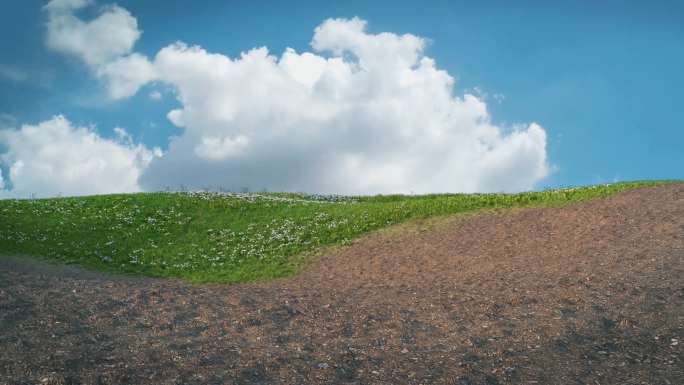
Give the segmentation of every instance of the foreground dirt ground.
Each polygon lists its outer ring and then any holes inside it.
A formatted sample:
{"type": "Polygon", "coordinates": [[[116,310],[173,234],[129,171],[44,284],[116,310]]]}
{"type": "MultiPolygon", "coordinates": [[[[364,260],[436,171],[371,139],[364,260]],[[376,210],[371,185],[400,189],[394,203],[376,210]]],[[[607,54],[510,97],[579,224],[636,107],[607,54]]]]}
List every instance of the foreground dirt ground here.
{"type": "Polygon", "coordinates": [[[434,225],[417,225],[371,235],[340,251],[327,255],[297,278],[233,286],[194,286],[176,281],[108,277],[100,274],[0,258],[0,384],[591,384],[684,384],[684,184],[635,189],[610,198],[561,207],[483,213],[434,225]]]}

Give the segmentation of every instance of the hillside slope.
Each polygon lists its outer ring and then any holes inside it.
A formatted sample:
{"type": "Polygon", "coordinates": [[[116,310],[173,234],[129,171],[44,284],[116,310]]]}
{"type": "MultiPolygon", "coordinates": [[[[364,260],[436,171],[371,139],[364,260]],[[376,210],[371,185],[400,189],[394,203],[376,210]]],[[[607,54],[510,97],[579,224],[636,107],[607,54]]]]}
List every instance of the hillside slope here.
{"type": "Polygon", "coordinates": [[[26,200],[0,200],[0,255],[29,255],[52,261],[83,266],[91,269],[132,275],[179,278],[198,283],[238,283],[293,275],[301,270],[303,258],[325,246],[345,244],[371,231],[408,221],[484,209],[560,205],[598,197],[605,197],[633,187],[666,183],[662,181],[641,181],[512,194],[456,194],[368,196],[357,197],[272,193],[163,192],[26,200]]]}
{"type": "Polygon", "coordinates": [[[297,277],[229,286],[193,286],[181,281],[110,277],[71,268],[61,268],[18,260],[0,261],[0,383],[81,383],[392,384],[679,384],[684,383],[684,183],[652,187],[641,187],[612,196],[559,207],[522,209],[475,214],[468,218],[421,225],[372,234],[326,256],[297,277]]]}

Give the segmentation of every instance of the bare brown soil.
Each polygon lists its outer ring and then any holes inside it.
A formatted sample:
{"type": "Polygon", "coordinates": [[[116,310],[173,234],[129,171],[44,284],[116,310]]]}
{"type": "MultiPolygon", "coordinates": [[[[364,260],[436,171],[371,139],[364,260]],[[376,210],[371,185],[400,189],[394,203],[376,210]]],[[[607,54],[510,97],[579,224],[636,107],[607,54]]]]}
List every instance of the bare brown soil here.
{"type": "Polygon", "coordinates": [[[323,258],[297,278],[231,286],[193,286],[178,281],[120,278],[31,262],[5,259],[0,265],[0,384],[402,384],[684,384],[684,184],[634,189],[616,196],[562,207],[481,213],[462,220],[448,220],[429,226],[419,224],[374,234],[323,258]]]}

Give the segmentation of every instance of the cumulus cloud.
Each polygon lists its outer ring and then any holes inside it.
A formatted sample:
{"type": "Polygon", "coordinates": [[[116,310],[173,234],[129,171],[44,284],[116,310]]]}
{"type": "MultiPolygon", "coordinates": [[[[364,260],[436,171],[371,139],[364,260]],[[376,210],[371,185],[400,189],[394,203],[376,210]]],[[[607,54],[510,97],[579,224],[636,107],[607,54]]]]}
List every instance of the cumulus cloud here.
{"type": "Polygon", "coordinates": [[[83,21],[74,15],[74,11],[92,4],[90,0],[52,0],[43,7],[47,15],[47,26],[46,45],[52,50],[82,60],[97,76],[106,80],[110,86],[109,90],[111,98],[120,98],[132,96],[138,87],[154,79],[153,68],[144,56],[136,53],[128,55],[141,34],[136,19],[127,10],[116,5],[110,5],[102,7],[98,16],[91,21],[83,21]]]}
{"type": "Polygon", "coordinates": [[[130,55],[118,58],[99,67],[96,72],[97,76],[107,79],[109,86],[109,93],[112,98],[117,99],[129,97],[135,94],[141,86],[155,79],[156,75],[153,65],[144,56],[134,53],[130,55]]]}
{"type": "Polygon", "coordinates": [[[125,54],[129,53],[140,36],[140,32],[137,27],[137,20],[125,9],[115,5],[105,6],[98,17],[90,21],[84,21],[76,17],[73,12],[91,3],[85,0],[52,0],[44,8],[47,13],[47,46],[55,51],[74,56],[80,59],[93,68],[125,54]]]}
{"type": "Polygon", "coordinates": [[[166,156],[151,163],[141,179],[142,185],[151,189],[182,184],[192,186],[221,185],[235,190],[241,187],[347,193],[433,192],[444,191],[514,191],[530,189],[548,173],[545,130],[536,124],[505,129],[492,124],[485,102],[474,95],[453,96],[454,78],[424,54],[425,40],[409,34],[368,33],[365,20],[355,19],[329,19],[315,29],[311,45],[315,52],[298,53],[289,48],[277,58],[264,47],[252,49],[235,58],[178,43],[162,49],[153,60],[159,80],[176,88],[181,107],[168,113],[168,120],[186,131],[174,139],[166,156]]]}
{"type": "Polygon", "coordinates": [[[184,130],[181,135],[172,139],[166,156],[154,159],[141,175],[140,186],[150,190],[182,185],[196,188],[219,185],[231,189],[240,188],[361,194],[372,193],[514,191],[530,189],[549,172],[546,154],[546,135],[544,129],[536,123],[503,128],[493,124],[484,100],[470,94],[457,95],[454,91],[454,78],[425,54],[426,39],[410,34],[370,33],[364,19],[327,19],[315,29],[311,43],[312,51],[299,53],[289,48],[277,57],[265,47],[253,48],[234,58],[179,42],[161,49],[152,60],[126,49],[98,66],[97,73],[108,82],[111,95],[118,97],[132,96],[142,85],[154,80],[173,87],[180,106],[166,114],[169,121],[184,130]]]}
{"type": "Polygon", "coordinates": [[[9,129],[0,130],[0,144],[8,150],[0,155],[0,162],[9,171],[7,176],[11,184],[11,190],[0,190],[0,197],[27,197],[33,194],[38,196],[71,195],[82,195],[140,191],[138,180],[142,171],[152,159],[161,155],[159,148],[150,150],[139,144],[134,144],[131,137],[121,128],[114,129],[119,140],[112,140],[101,137],[91,129],[84,127],[74,127],[64,116],[58,116],[35,125],[23,125],[19,130],[9,129]]]}

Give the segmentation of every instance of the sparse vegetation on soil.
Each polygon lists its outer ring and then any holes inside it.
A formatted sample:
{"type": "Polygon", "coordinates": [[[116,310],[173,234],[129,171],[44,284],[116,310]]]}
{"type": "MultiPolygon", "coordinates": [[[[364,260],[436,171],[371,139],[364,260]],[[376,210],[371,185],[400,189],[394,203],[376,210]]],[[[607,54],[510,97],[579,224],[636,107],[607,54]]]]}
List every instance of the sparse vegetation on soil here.
{"type": "MultiPolygon", "coordinates": [[[[26,258],[0,259],[0,384],[190,384],[289,385],[298,384],[469,385],[537,384],[541,385],[684,384],[684,183],[630,189],[615,195],[554,207],[483,211],[455,221],[445,220],[423,232],[423,226],[407,226],[406,231],[375,232],[321,257],[295,277],[230,285],[196,285],[176,279],[113,276],[69,266],[38,263],[26,258]]],[[[311,206],[311,213],[328,206],[311,206]]]]}
{"type": "Polygon", "coordinates": [[[157,277],[178,277],[194,282],[234,283],[288,276],[298,272],[306,258],[299,258],[326,245],[345,244],[369,231],[410,220],[485,209],[557,205],[610,195],[633,187],[658,184],[664,182],[634,182],[516,194],[448,194],[413,196],[392,195],[388,196],[353,197],[291,194],[235,194],[200,192],[151,193],[28,200],[0,200],[0,255],[27,255],[108,272],[157,277]]]}

